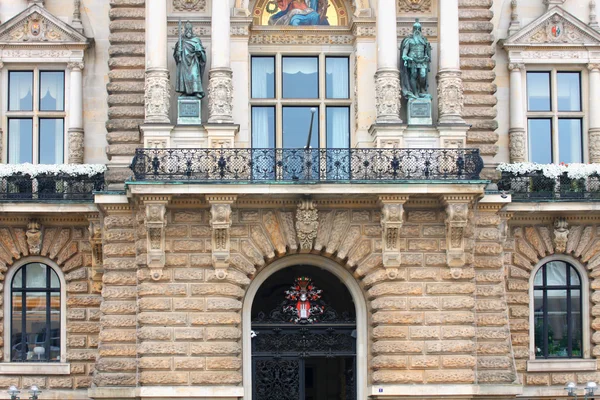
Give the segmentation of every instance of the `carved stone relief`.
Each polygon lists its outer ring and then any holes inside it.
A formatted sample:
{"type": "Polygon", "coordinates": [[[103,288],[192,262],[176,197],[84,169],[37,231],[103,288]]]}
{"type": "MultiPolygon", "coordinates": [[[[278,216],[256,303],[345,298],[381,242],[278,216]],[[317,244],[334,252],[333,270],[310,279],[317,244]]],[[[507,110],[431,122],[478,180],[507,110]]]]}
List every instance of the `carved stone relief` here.
{"type": "Polygon", "coordinates": [[[6,35],[2,35],[0,39],[16,41],[31,42],[53,42],[70,40],[72,38],[66,32],[45,18],[39,13],[35,12],[11,29],[6,35]]]}
{"type": "Polygon", "coordinates": [[[401,122],[399,115],[401,107],[401,91],[399,75],[399,71],[377,71],[375,76],[376,90],[376,99],[377,121],[380,122],[401,122]]]}
{"type": "Polygon", "coordinates": [[[211,206],[210,213],[210,225],[212,229],[212,262],[216,272],[216,276],[220,279],[224,279],[227,275],[227,271],[230,265],[230,253],[231,249],[230,236],[230,230],[232,223],[231,214],[232,216],[232,204],[236,201],[236,196],[207,196],[207,200],[211,206]]]}
{"type": "Polygon", "coordinates": [[[438,98],[439,118],[441,122],[457,122],[461,120],[463,111],[464,101],[463,84],[460,71],[441,71],[438,76],[438,98]]]}
{"type": "Polygon", "coordinates": [[[405,13],[416,13],[414,12],[423,13],[428,13],[432,11],[432,4],[431,0],[398,0],[397,4],[398,12],[405,13]]]}
{"type": "Polygon", "coordinates": [[[37,220],[32,220],[28,223],[27,228],[26,235],[29,253],[32,255],[39,255],[41,250],[42,240],[42,232],[40,224],[37,220]]]}
{"type": "Polygon", "coordinates": [[[554,237],[555,251],[558,253],[563,253],[566,251],[566,247],[568,242],[569,230],[568,223],[565,218],[557,218],[554,223],[554,237]]]}
{"type": "Polygon", "coordinates": [[[448,266],[453,267],[462,267],[465,263],[464,240],[465,231],[468,221],[470,199],[466,199],[458,197],[445,197],[444,201],[446,205],[446,211],[447,217],[445,221],[446,225],[447,259],[448,266]]]}
{"type": "Polygon", "coordinates": [[[206,10],[206,0],[173,0],[173,8],[175,11],[196,12],[201,12],[206,10]]]}
{"type": "Polygon", "coordinates": [[[313,201],[309,199],[304,199],[298,204],[298,208],[296,214],[296,229],[301,251],[308,251],[312,250],[314,241],[317,235],[319,225],[318,216],[318,212],[314,205],[313,201]]]}
{"type": "Polygon", "coordinates": [[[399,267],[401,263],[400,244],[399,245],[400,230],[402,226],[404,217],[404,210],[403,205],[408,200],[408,196],[381,196],[379,200],[382,206],[381,213],[381,217],[383,252],[383,264],[387,272],[388,278],[393,279],[397,277],[399,267]]]}
{"type": "Polygon", "coordinates": [[[103,246],[102,242],[103,238],[103,226],[102,221],[98,213],[88,215],[89,227],[89,237],[92,254],[92,274],[91,279],[97,282],[101,282],[104,271],[103,266],[103,246]]]}
{"type": "Polygon", "coordinates": [[[146,122],[169,123],[169,112],[170,90],[169,74],[167,70],[155,70],[146,72],[145,87],[145,110],[146,122]]]}
{"type": "Polygon", "coordinates": [[[224,69],[212,69],[209,74],[208,100],[209,114],[209,123],[232,123],[233,94],[232,71],[224,69]]]}
{"type": "Polygon", "coordinates": [[[150,271],[150,275],[153,280],[158,280],[162,277],[165,264],[165,230],[167,222],[166,217],[167,206],[169,199],[151,199],[145,202],[145,223],[147,230],[147,264],[150,271]]]}

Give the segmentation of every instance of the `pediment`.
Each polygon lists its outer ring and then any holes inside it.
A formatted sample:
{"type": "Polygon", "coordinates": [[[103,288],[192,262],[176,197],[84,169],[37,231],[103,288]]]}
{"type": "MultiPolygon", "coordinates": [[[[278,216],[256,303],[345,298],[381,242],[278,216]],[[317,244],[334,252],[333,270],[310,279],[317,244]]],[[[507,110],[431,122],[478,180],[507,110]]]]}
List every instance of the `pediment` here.
{"type": "Polygon", "coordinates": [[[537,19],[509,37],[504,44],[505,47],[527,46],[550,46],[554,45],[563,47],[568,46],[600,46],[600,33],[583,22],[559,6],[553,8],[537,19]]]}
{"type": "Polygon", "coordinates": [[[40,43],[62,44],[86,44],[90,41],[85,36],[67,24],[50,13],[44,8],[36,4],[33,4],[17,15],[0,26],[0,43],[13,44],[21,44],[25,45],[29,43],[42,44],[40,43]]]}

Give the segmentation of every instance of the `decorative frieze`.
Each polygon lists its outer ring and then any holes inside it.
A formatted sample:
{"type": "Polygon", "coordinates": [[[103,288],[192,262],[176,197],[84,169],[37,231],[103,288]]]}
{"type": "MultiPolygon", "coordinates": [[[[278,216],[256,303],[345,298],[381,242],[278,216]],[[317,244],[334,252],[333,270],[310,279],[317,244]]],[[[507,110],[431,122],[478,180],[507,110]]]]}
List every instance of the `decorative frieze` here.
{"type": "Polygon", "coordinates": [[[404,218],[404,203],[408,200],[408,196],[380,196],[379,200],[381,204],[381,215],[383,264],[386,270],[388,278],[395,279],[398,274],[398,269],[401,265],[400,242],[400,230],[402,226],[404,218]]]}
{"type": "Polygon", "coordinates": [[[471,201],[471,197],[459,196],[444,196],[442,199],[446,207],[446,241],[447,263],[449,267],[464,267],[466,258],[465,255],[465,242],[464,238],[469,216],[469,208],[471,201]]]}
{"type": "Polygon", "coordinates": [[[147,231],[147,265],[150,271],[151,278],[156,281],[160,280],[163,275],[163,269],[165,265],[165,229],[167,224],[166,213],[168,204],[170,200],[169,196],[162,197],[151,197],[144,199],[145,211],[145,224],[147,231]]]}
{"type": "Polygon", "coordinates": [[[227,68],[222,68],[218,69],[211,69],[209,76],[208,96],[209,118],[209,123],[233,123],[232,110],[233,112],[233,84],[232,80],[233,74],[232,70],[227,68]]]}
{"type": "Polygon", "coordinates": [[[296,216],[296,229],[300,246],[300,250],[306,252],[312,250],[314,241],[317,236],[319,226],[318,213],[313,201],[310,199],[303,199],[298,205],[296,216]]]}
{"type": "Polygon", "coordinates": [[[232,223],[231,214],[232,216],[232,205],[236,200],[236,196],[207,196],[206,199],[211,206],[210,211],[210,225],[212,229],[212,260],[213,266],[216,272],[216,276],[220,279],[225,279],[230,263],[230,253],[231,249],[230,236],[230,230],[232,223]]]}

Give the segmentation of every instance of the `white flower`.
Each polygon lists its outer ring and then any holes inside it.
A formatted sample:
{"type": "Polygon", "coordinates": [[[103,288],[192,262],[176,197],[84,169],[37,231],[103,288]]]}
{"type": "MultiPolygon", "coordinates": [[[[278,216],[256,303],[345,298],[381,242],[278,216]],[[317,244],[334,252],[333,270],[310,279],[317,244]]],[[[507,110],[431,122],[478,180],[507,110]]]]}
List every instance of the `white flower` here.
{"type": "Polygon", "coordinates": [[[600,175],[600,164],[586,164],[576,163],[565,165],[567,164],[540,164],[523,162],[525,163],[514,163],[510,164],[502,163],[496,169],[501,172],[505,172],[514,175],[522,175],[537,172],[541,172],[543,176],[548,178],[557,179],[561,176],[566,173],[569,178],[574,179],[585,179],[593,175],[600,175]]]}
{"type": "Polygon", "coordinates": [[[103,174],[106,170],[106,166],[103,164],[37,164],[35,165],[27,163],[22,164],[0,164],[0,178],[8,177],[18,174],[29,176],[33,178],[39,175],[66,175],[75,176],[86,176],[91,177],[99,174],[103,174]]]}

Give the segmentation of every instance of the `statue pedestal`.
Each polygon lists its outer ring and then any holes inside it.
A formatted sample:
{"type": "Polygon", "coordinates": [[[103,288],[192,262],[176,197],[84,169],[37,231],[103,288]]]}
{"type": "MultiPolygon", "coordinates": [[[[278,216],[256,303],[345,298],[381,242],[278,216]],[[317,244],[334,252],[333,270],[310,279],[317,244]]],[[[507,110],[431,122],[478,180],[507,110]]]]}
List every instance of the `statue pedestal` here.
{"type": "Polygon", "coordinates": [[[178,99],[178,110],[177,125],[202,125],[201,110],[201,100],[194,96],[180,96],[178,99]]]}
{"type": "Polygon", "coordinates": [[[433,125],[432,112],[432,103],[431,99],[423,98],[417,99],[408,99],[407,121],[408,125],[433,125]]]}

